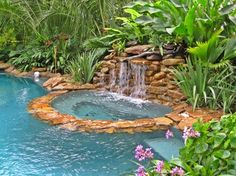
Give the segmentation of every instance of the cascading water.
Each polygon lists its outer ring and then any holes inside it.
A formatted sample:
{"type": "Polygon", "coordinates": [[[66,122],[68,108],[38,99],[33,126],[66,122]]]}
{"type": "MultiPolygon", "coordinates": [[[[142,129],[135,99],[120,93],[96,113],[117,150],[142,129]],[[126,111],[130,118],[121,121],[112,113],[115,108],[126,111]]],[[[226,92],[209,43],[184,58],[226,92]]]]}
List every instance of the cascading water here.
{"type": "MultiPolygon", "coordinates": [[[[136,98],[140,98],[144,97],[146,92],[145,79],[145,72],[147,68],[143,65],[139,65],[131,63],[125,62],[121,62],[120,66],[119,79],[119,86],[118,93],[123,94],[129,95],[136,98]],[[132,79],[132,84],[130,83],[132,79]]],[[[110,82],[112,81],[114,80],[110,80],[110,82]]]]}
{"type": "Polygon", "coordinates": [[[131,94],[132,97],[137,97],[142,98],[144,97],[146,92],[145,79],[145,73],[146,69],[147,69],[145,65],[143,65],[131,64],[131,69],[133,74],[134,72],[134,86],[132,91],[131,94]]]}
{"type": "Polygon", "coordinates": [[[116,78],[117,80],[116,75],[115,69],[111,69],[113,70],[110,70],[109,74],[110,76],[109,75],[110,79],[109,77],[110,81],[109,82],[110,89],[111,91],[116,84],[116,78]]]}
{"type": "Polygon", "coordinates": [[[128,89],[129,89],[129,85],[130,71],[129,67],[128,62],[121,62],[120,67],[119,80],[119,84],[118,93],[123,94],[127,93],[128,89]]]}

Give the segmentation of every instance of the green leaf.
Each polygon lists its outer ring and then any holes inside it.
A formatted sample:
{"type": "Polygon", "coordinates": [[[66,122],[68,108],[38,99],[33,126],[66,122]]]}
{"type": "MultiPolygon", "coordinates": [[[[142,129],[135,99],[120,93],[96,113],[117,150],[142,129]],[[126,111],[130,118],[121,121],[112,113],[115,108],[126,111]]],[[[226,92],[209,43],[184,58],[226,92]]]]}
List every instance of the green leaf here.
{"type": "Polygon", "coordinates": [[[231,151],[225,150],[222,150],[215,152],[214,156],[218,158],[224,159],[229,158],[231,153],[229,152],[231,151]]]}
{"type": "Polygon", "coordinates": [[[195,15],[195,11],[196,9],[194,5],[192,8],[191,7],[185,17],[184,26],[185,26],[187,30],[188,36],[190,43],[191,44],[193,40],[193,33],[194,27],[195,15]]]}
{"type": "Polygon", "coordinates": [[[214,141],[213,148],[215,148],[219,146],[220,144],[221,146],[221,144],[224,140],[226,138],[226,134],[224,133],[217,133],[215,137],[214,136],[214,141]]]}
{"type": "Polygon", "coordinates": [[[153,18],[149,16],[145,15],[143,15],[135,19],[135,22],[144,26],[154,22],[153,18]]]}
{"type": "Polygon", "coordinates": [[[156,13],[161,12],[161,10],[157,8],[145,6],[141,8],[143,9],[140,10],[141,13],[146,12],[150,13],[148,14],[152,14],[156,13]]]}
{"type": "Polygon", "coordinates": [[[236,8],[236,4],[233,4],[226,6],[222,8],[219,12],[221,15],[225,15],[230,13],[234,11],[236,8]]]}
{"type": "Polygon", "coordinates": [[[133,20],[142,15],[135,10],[133,9],[125,9],[124,11],[129,14],[131,15],[131,17],[133,20]]]}
{"type": "Polygon", "coordinates": [[[230,145],[232,148],[236,148],[236,137],[230,137],[230,145]]]}
{"type": "Polygon", "coordinates": [[[206,143],[201,142],[203,143],[198,143],[196,146],[195,151],[198,155],[199,154],[206,152],[208,149],[208,144],[206,143]]]}

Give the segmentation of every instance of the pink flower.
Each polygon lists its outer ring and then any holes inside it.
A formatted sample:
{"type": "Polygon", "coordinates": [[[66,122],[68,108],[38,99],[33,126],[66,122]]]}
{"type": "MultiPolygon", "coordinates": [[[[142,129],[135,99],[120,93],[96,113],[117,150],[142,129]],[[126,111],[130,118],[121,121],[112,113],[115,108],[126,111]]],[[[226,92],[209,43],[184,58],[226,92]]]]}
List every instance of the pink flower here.
{"type": "Polygon", "coordinates": [[[135,158],[139,161],[145,160],[145,150],[144,150],[142,145],[138,145],[135,150],[135,158]]]}
{"type": "Polygon", "coordinates": [[[168,139],[174,137],[174,136],[172,131],[168,129],[165,134],[166,139],[168,139]]]}
{"type": "Polygon", "coordinates": [[[187,139],[190,138],[196,138],[200,137],[200,134],[197,130],[196,132],[192,127],[189,128],[185,127],[183,133],[183,137],[185,141],[186,144],[187,139]]]}
{"type": "Polygon", "coordinates": [[[151,150],[151,148],[148,148],[144,149],[142,145],[138,145],[135,150],[135,157],[138,161],[142,161],[146,159],[152,159],[154,154],[153,153],[151,150]]]}
{"type": "Polygon", "coordinates": [[[171,176],[184,176],[184,170],[183,169],[179,167],[176,167],[172,169],[171,172],[171,176]]]}
{"type": "Polygon", "coordinates": [[[135,176],[145,176],[148,174],[146,174],[144,166],[140,165],[136,171],[136,172],[135,176]]]}
{"type": "Polygon", "coordinates": [[[149,148],[146,148],[145,153],[145,157],[148,159],[152,159],[154,154],[153,153],[151,150],[153,149],[149,148]]]}
{"type": "Polygon", "coordinates": [[[162,173],[162,171],[164,167],[164,162],[162,161],[158,161],[158,163],[156,165],[155,171],[158,173],[162,173]]]}

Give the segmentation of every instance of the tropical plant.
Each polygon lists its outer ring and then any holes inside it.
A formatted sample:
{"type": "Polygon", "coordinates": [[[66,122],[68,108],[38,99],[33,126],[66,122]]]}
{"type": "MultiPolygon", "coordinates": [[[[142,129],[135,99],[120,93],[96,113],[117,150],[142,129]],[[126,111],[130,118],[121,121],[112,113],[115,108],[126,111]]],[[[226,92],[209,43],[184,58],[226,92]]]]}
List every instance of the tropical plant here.
{"type": "Polygon", "coordinates": [[[200,132],[201,136],[200,138],[192,138],[188,139],[186,145],[180,152],[180,159],[184,168],[188,171],[190,175],[235,175],[236,173],[236,166],[235,162],[236,158],[236,113],[231,115],[223,116],[220,122],[214,121],[205,124],[199,122],[194,125],[194,129],[200,132]]]}
{"type": "Polygon", "coordinates": [[[17,43],[15,34],[13,29],[7,29],[9,30],[4,30],[0,36],[0,60],[6,60],[8,59],[8,55],[10,52],[10,51],[14,49],[17,43]]]}
{"type": "Polygon", "coordinates": [[[37,67],[46,67],[49,71],[54,72],[59,72],[64,73],[68,62],[71,56],[72,58],[75,53],[74,50],[75,45],[72,39],[69,39],[67,35],[66,35],[62,33],[58,35],[57,35],[50,39],[44,40],[41,39],[44,37],[42,37],[31,43],[30,43],[26,46],[21,46],[19,45],[17,49],[9,54],[9,57],[11,57],[10,62],[19,69],[23,71],[30,71],[32,68],[37,67]]]}
{"type": "Polygon", "coordinates": [[[68,67],[68,73],[70,73],[71,74],[74,81],[77,81],[83,83],[87,83],[91,82],[96,70],[99,66],[100,65],[99,60],[101,56],[104,52],[104,50],[102,51],[91,51],[87,53],[87,52],[80,54],[79,54],[77,58],[71,61],[68,67]]]}
{"type": "MultiPolygon", "coordinates": [[[[220,121],[213,121],[206,123],[199,121],[192,126],[194,127],[186,128],[183,133],[183,137],[185,140],[185,146],[180,150],[180,154],[178,158],[174,158],[170,161],[152,160],[152,165],[150,165],[145,168],[142,163],[138,163],[139,167],[136,171],[136,175],[147,176],[166,176],[170,175],[179,176],[187,175],[196,176],[220,176],[232,176],[236,175],[236,162],[235,164],[236,156],[236,114],[228,114],[230,115],[223,116],[220,121]]],[[[141,161],[148,159],[153,159],[153,154],[150,148],[145,149],[139,145],[135,151],[135,158],[141,161]]]]}
{"type": "Polygon", "coordinates": [[[172,36],[172,41],[178,42],[184,42],[191,46],[195,45],[196,41],[202,42],[209,39],[217,29],[224,28],[222,35],[230,38],[236,31],[235,27],[236,21],[236,5],[233,0],[180,0],[160,0],[152,2],[144,1],[136,1],[125,6],[124,11],[130,16],[126,17],[118,17],[117,19],[122,21],[122,27],[118,28],[121,32],[126,34],[127,38],[132,40],[135,39],[142,43],[148,41],[154,35],[155,37],[160,36],[160,38],[156,38],[156,40],[166,43],[170,40],[167,36],[172,36]]]}
{"type": "Polygon", "coordinates": [[[188,48],[188,52],[194,57],[196,57],[200,59],[205,66],[212,67],[217,68],[215,67],[227,66],[231,61],[236,59],[236,38],[228,38],[224,39],[220,38],[220,33],[224,30],[220,30],[213,34],[213,35],[208,41],[204,42],[196,42],[197,46],[188,48]]]}
{"type": "Polygon", "coordinates": [[[24,38],[31,36],[47,36],[51,37],[55,35],[61,33],[69,34],[71,38],[75,38],[81,43],[86,39],[91,36],[95,36],[102,33],[104,28],[108,25],[112,24],[114,14],[120,14],[120,8],[118,8],[131,0],[124,0],[120,1],[116,0],[107,1],[103,0],[88,0],[80,1],[74,0],[68,1],[60,0],[48,1],[42,0],[21,0],[17,1],[11,0],[2,0],[0,3],[0,13],[4,16],[11,18],[12,22],[11,24],[15,24],[15,27],[23,34],[24,38]]]}
{"type": "Polygon", "coordinates": [[[230,111],[236,99],[236,93],[234,73],[235,71],[232,66],[229,65],[228,67],[215,69],[211,68],[205,66],[200,59],[196,58],[192,58],[187,60],[187,66],[181,66],[174,70],[173,72],[175,75],[177,83],[183,92],[186,96],[189,103],[192,104],[193,108],[205,106],[209,107],[213,109],[222,108],[226,112],[230,111]]]}

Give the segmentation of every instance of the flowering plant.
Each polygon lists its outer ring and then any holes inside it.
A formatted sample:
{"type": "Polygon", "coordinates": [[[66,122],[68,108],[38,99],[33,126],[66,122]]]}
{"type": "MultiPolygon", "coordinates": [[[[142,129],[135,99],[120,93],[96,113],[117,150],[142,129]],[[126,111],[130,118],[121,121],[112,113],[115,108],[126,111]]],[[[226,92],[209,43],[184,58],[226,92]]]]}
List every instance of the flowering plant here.
{"type": "MultiPolygon", "coordinates": [[[[140,163],[135,175],[136,176],[178,176],[191,175],[197,176],[224,175],[231,176],[236,175],[236,166],[235,162],[236,158],[236,113],[227,116],[223,116],[220,122],[218,121],[212,121],[207,123],[203,123],[199,121],[189,128],[185,128],[183,132],[183,137],[185,141],[185,147],[180,150],[180,156],[171,160],[170,162],[159,160],[151,160],[152,165],[147,167],[140,163]]],[[[154,156],[150,148],[145,149],[142,145],[138,145],[135,151],[135,158],[140,162],[152,159],[154,156]]],[[[169,130],[165,133],[167,139],[174,136],[172,132],[169,130]]]]}

